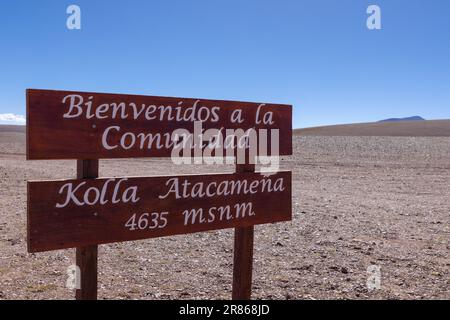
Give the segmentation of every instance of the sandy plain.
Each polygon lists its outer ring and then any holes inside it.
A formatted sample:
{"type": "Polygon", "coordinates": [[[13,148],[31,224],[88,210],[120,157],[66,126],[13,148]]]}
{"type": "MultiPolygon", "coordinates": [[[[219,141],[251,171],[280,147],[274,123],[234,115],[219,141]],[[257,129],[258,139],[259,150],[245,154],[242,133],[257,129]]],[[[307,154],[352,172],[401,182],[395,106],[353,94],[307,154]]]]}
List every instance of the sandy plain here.
{"type": "MultiPolygon", "coordinates": [[[[293,222],[256,226],[253,283],[253,299],[450,299],[450,137],[433,137],[442,134],[442,122],[438,129],[425,137],[400,136],[361,136],[354,130],[351,137],[346,133],[317,131],[309,135],[301,131],[294,138],[294,155],[283,159],[282,169],[293,170],[293,222]],[[381,274],[380,289],[368,290],[367,281],[370,277],[369,266],[379,267],[381,274]]],[[[222,230],[212,232],[106,245],[99,247],[99,299],[229,299],[231,295],[233,248],[233,230],[222,230]]],[[[76,161],[25,161],[25,136],[22,128],[2,126],[0,130],[0,299],[74,299],[74,292],[66,288],[67,268],[74,263],[74,249],[34,254],[26,253],[26,180],[71,178],[75,176],[76,161]]],[[[216,172],[233,172],[233,166],[174,166],[167,160],[105,160],[100,162],[100,176],[113,176],[216,172]]]]}

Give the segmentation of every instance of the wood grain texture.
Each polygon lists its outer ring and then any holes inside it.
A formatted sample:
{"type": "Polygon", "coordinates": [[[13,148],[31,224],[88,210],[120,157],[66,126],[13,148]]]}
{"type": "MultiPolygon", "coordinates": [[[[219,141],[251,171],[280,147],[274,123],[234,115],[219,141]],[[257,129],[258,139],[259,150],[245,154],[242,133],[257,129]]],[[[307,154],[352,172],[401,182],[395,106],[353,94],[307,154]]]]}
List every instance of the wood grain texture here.
{"type": "MultiPolygon", "coordinates": [[[[76,264],[79,269],[80,287],[76,289],[75,296],[77,300],[97,300],[98,278],[98,245],[92,245],[90,246],[76,248],[76,264]]],[[[77,160],[77,179],[94,179],[98,177],[99,173],[99,160],[77,160]]]]}
{"type": "Polygon", "coordinates": [[[160,149],[156,148],[142,148],[137,141],[130,149],[121,148],[120,141],[126,133],[131,133],[123,140],[127,143],[132,140],[131,135],[148,134],[170,134],[177,129],[185,129],[192,133],[195,125],[190,121],[171,119],[166,112],[162,112],[162,118],[152,119],[155,115],[161,116],[158,112],[146,118],[146,112],[149,106],[159,107],[163,106],[180,107],[181,115],[190,107],[196,105],[195,111],[203,108],[201,113],[197,112],[196,118],[206,119],[202,125],[203,129],[219,128],[232,129],[279,129],[279,155],[292,155],[292,105],[266,104],[260,109],[259,121],[265,112],[273,112],[273,124],[255,123],[257,111],[261,103],[162,97],[63,91],[41,90],[30,89],[26,91],[27,111],[27,159],[31,160],[48,159],[91,159],[141,157],[170,157],[172,149],[166,146],[160,149]],[[83,111],[82,116],[71,118],[63,117],[68,113],[74,116],[77,112],[69,112],[70,100],[64,98],[71,95],[77,95],[83,98],[84,103],[89,102],[91,106],[79,105],[83,111]],[[104,131],[112,126],[119,126],[120,130],[113,129],[109,131],[106,139],[111,146],[120,146],[111,150],[106,149],[102,143],[104,131]],[[230,121],[233,110],[242,109],[243,123],[234,123],[230,121]],[[122,119],[122,111],[114,112],[113,104],[125,104],[125,111],[126,117],[122,119]],[[207,113],[212,115],[214,109],[217,114],[218,120],[212,117],[206,118],[207,113]]]}
{"type": "Polygon", "coordinates": [[[253,261],[254,229],[254,225],[249,227],[239,228],[235,228],[234,249],[233,278],[232,300],[251,300],[253,261]]]}
{"type": "Polygon", "coordinates": [[[76,249],[76,264],[79,268],[80,284],[80,288],[76,290],[75,296],[77,300],[97,300],[98,284],[98,245],[93,245],[91,246],[81,247],[76,249]]]}
{"type": "Polygon", "coordinates": [[[142,239],[237,227],[248,227],[258,224],[271,223],[291,220],[292,215],[291,172],[282,171],[266,177],[258,173],[249,173],[223,174],[128,178],[120,183],[118,189],[118,197],[131,187],[136,187],[138,199],[137,203],[113,202],[114,186],[122,179],[94,179],[28,182],[28,251],[33,252],[45,251],[107,243],[142,239]],[[245,182],[249,186],[253,183],[266,187],[253,194],[246,194],[235,192],[226,196],[216,195],[212,197],[188,198],[176,199],[173,193],[162,199],[158,197],[168,194],[169,186],[168,181],[177,177],[180,184],[185,180],[191,187],[200,184],[218,186],[222,181],[245,182]],[[168,212],[167,225],[163,228],[131,230],[125,226],[131,217],[154,212],[168,212]],[[100,193],[106,184],[105,195],[106,204],[77,205],[72,201],[64,208],[56,208],[56,204],[65,204],[66,192],[59,193],[62,187],[71,183],[74,187],[84,183],[74,194],[82,203],[87,189],[91,190],[87,198],[92,202],[95,196],[94,187],[100,193]],[[254,215],[237,213],[235,205],[251,202],[254,215]],[[199,213],[193,221],[194,214],[187,221],[183,212],[192,209],[204,211],[202,217],[199,213]],[[273,187],[280,180],[284,190],[270,192],[266,184],[270,181],[273,187]],[[220,214],[219,207],[230,208],[230,215],[220,214]],[[213,218],[210,222],[209,210],[214,207],[213,218]]]}
{"type": "MultiPolygon", "coordinates": [[[[233,274],[232,297],[233,300],[250,300],[251,298],[252,285],[253,263],[254,233],[254,226],[249,227],[235,228],[234,241],[234,253],[233,274]]],[[[250,173],[255,172],[255,165],[248,164],[246,165],[236,165],[236,173],[250,173]]]]}

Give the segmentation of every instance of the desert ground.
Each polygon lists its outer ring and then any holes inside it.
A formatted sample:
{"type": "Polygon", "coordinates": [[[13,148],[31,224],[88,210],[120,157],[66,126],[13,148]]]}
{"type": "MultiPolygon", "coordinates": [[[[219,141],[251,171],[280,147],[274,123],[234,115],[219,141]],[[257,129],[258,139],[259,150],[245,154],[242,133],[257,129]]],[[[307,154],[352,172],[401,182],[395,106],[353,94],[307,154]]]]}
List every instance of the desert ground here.
{"type": "MultiPolygon", "coordinates": [[[[426,134],[420,129],[408,128],[408,134],[390,134],[418,136],[381,136],[386,130],[373,132],[365,127],[361,137],[357,130],[341,133],[328,129],[307,134],[301,130],[294,137],[294,155],[283,159],[282,169],[293,170],[293,222],[256,226],[253,283],[253,299],[450,299],[450,138],[441,132],[449,129],[439,121],[434,130],[427,127],[426,134]],[[368,267],[374,265],[381,268],[380,289],[368,290],[368,267]]],[[[233,230],[221,231],[105,245],[99,247],[99,299],[229,299],[231,295],[233,248],[233,230]]],[[[66,288],[67,268],[74,263],[74,249],[28,255],[26,247],[26,180],[71,178],[75,176],[76,161],[25,161],[25,134],[21,127],[0,127],[0,299],[74,299],[74,292],[66,288]]],[[[143,175],[232,171],[233,167],[190,166],[178,167],[165,160],[101,160],[100,176],[143,175]]]]}
{"type": "Polygon", "coordinates": [[[450,120],[430,120],[426,121],[411,121],[389,122],[362,123],[315,127],[295,130],[295,134],[306,136],[380,136],[427,137],[450,137],[450,120]]]}

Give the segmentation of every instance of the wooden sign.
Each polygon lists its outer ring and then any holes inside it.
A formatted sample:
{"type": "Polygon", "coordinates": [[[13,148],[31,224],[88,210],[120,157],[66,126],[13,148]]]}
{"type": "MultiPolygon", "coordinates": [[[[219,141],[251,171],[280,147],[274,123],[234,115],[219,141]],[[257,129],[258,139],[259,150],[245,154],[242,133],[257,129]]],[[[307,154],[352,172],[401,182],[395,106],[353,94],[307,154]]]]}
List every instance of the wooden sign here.
{"type": "Polygon", "coordinates": [[[292,106],[288,105],[227,101],[63,91],[31,90],[26,91],[27,109],[27,159],[77,159],[77,179],[72,180],[28,182],[27,232],[29,252],[38,252],[76,247],[76,263],[79,268],[80,286],[76,291],[76,299],[97,299],[97,257],[99,244],[151,238],[229,228],[235,228],[232,299],[250,299],[252,276],[254,225],[287,221],[292,217],[291,172],[278,172],[264,175],[255,172],[254,156],[292,155],[292,106]],[[236,174],[220,174],[98,179],[99,158],[172,157],[179,138],[184,135],[189,137],[184,144],[182,157],[186,157],[185,150],[189,151],[187,158],[228,157],[230,138],[233,150],[244,149],[244,161],[236,157],[236,174]],[[237,146],[239,137],[250,132],[250,146],[237,146]],[[203,154],[212,142],[227,151],[222,154],[216,149],[210,154],[203,154]]]}
{"type": "MultiPolygon", "coordinates": [[[[232,130],[238,129],[247,130],[253,128],[257,131],[262,130],[279,130],[279,155],[292,155],[292,106],[286,105],[183,98],[176,98],[79,92],[39,90],[29,89],[27,93],[27,159],[33,160],[42,159],[91,159],[141,157],[170,157],[173,147],[173,134],[175,130],[184,129],[191,133],[195,132],[194,123],[201,122],[202,130],[215,129],[232,130]]],[[[272,136],[269,134],[267,143],[270,150],[272,136]]]]}
{"type": "Polygon", "coordinates": [[[243,173],[132,178],[88,179],[53,181],[28,182],[28,251],[36,252],[116,242],[142,239],[236,227],[248,227],[253,225],[291,220],[291,172],[282,171],[268,176],[257,173],[243,173]]]}

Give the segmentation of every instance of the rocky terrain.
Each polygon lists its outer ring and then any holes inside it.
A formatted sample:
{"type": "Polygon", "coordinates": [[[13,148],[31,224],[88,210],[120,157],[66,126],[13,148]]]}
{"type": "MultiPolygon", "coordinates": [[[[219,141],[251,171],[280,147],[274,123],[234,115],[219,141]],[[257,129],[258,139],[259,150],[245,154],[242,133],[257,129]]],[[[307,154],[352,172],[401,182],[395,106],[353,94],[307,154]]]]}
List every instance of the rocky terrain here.
{"type": "MultiPolygon", "coordinates": [[[[293,222],[256,227],[253,284],[253,299],[450,299],[450,139],[443,137],[370,137],[294,136],[294,156],[283,158],[283,168],[293,171],[293,222]],[[380,267],[380,289],[368,290],[367,281],[371,277],[370,266],[380,267]]],[[[229,299],[231,295],[233,248],[233,230],[212,232],[99,246],[99,299],[229,299]]],[[[28,255],[26,247],[26,180],[74,178],[76,165],[74,161],[25,161],[24,132],[3,130],[0,134],[0,299],[74,299],[74,292],[66,288],[67,268],[74,263],[74,249],[28,255]]],[[[101,160],[100,176],[142,175],[232,171],[233,167],[190,166],[178,167],[165,160],[101,160]]]]}

